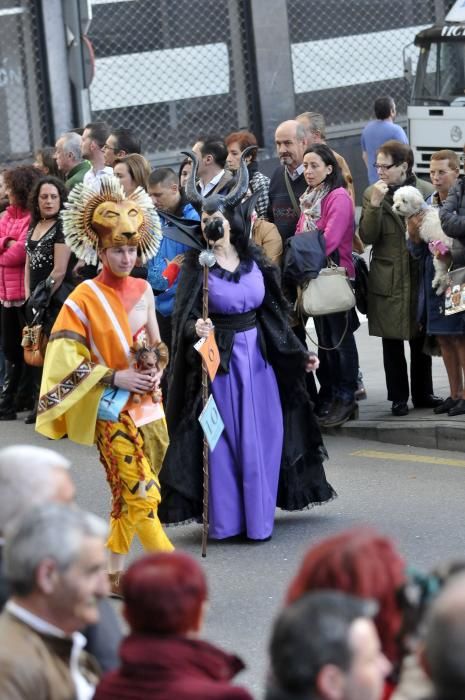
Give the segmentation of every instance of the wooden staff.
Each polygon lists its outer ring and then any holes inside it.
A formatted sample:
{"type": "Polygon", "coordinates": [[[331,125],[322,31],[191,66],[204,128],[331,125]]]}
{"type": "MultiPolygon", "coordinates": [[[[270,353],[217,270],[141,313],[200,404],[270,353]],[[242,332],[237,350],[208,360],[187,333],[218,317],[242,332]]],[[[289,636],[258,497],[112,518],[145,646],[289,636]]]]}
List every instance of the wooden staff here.
{"type": "MultiPolygon", "coordinates": [[[[202,521],[203,525],[202,540],[202,557],[206,558],[208,533],[209,525],[209,447],[207,438],[204,433],[203,440],[203,508],[202,521]]],[[[209,267],[215,264],[216,260],[214,255],[211,251],[207,249],[200,254],[199,261],[203,268],[203,294],[202,317],[205,322],[208,317],[208,277],[209,267]]],[[[202,360],[202,399],[203,409],[206,405],[209,397],[208,390],[208,372],[205,360],[202,360]]]]}
{"type": "MultiPolygon", "coordinates": [[[[202,548],[202,557],[205,558],[207,551],[207,543],[209,524],[208,516],[209,506],[209,447],[207,439],[204,433],[203,440],[203,517],[202,548]]],[[[202,313],[204,322],[208,317],[208,278],[209,268],[205,264],[203,272],[203,309],[202,313]]],[[[206,362],[202,359],[202,401],[204,409],[208,400],[208,374],[206,362]]]]}

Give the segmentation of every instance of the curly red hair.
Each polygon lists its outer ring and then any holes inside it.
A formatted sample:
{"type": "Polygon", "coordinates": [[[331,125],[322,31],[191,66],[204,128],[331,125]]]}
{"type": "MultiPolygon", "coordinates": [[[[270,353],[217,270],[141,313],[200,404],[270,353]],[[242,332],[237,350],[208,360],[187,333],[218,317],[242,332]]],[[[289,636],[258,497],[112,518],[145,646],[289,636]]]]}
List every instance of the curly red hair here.
{"type": "Polygon", "coordinates": [[[399,634],[402,622],[402,615],[398,602],[398,593],[405,581],[405,563],[392,542],[375,531],[367,528],[355,528],[326,539],[310,549],[305,556],[295,577],[289,586],[286,597],[286,603],[290,604],[307,592],[324,589],[338,590],[361,597],[375,599],[379,606],[379,611],[374,621],[377,627],[384,653],[393,663],[399,659],[399,634]]]}

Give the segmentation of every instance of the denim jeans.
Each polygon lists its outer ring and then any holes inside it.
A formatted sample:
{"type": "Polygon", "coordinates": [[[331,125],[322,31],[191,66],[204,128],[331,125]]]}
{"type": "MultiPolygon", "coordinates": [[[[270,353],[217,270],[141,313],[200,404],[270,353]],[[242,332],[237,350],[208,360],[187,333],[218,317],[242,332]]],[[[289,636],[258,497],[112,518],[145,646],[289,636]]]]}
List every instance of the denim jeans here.
{"type": "Polygon", "coordinates": [[[346,327],[346,319],[348,315],[348,325],[344,338],[337,349],[329,350],[319,349],[319,356],[324,355],[324,362],[325,370],[320,380],[327,384],[321,386],[320,393],[327,397],[347,403],[353,402],[357,384],[359,362],[357,349],[354,336],[354,332],[360,325],[354,309],[346,313],[345,312],[315,317],[314,322],[320,347],[332,348],[338,345],[346,327]]]}

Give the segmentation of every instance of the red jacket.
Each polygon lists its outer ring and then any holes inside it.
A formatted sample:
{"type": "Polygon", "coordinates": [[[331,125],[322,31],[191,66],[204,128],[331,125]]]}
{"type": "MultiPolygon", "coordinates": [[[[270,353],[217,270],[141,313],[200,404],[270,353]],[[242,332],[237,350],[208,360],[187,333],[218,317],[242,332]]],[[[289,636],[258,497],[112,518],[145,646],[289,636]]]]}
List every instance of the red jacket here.
{"type": "Polygon", "coordinates": [[[252,696],[244,689],[230,684],[230,680],[244,667],[239,658],[223,651],[204,641],[183,637],[160,637],[132,634],[123,641],[120,650],[121,666],[119,670],[111,672],[104,677],[97,687],[93,700],[252,700],[252,696]]]}
{"type": "Polygon", "coordinates": [[[25,244],[30,222],[30,213],[15,206],[8,206],[0,220],[0,301],[21,301],[25,300],[24,281],[26,253],[25,244]],[[12,246],[7,247],[8,241],[16,241],[12,246]]]}

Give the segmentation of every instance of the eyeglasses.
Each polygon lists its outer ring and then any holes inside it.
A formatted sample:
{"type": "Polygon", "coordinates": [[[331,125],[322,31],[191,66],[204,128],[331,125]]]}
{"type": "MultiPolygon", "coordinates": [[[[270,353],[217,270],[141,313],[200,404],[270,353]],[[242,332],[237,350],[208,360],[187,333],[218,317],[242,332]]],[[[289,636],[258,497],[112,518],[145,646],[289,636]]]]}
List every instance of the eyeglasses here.
{"type": "Polygon", "coordinates": [[[374,163],[373,166],[376,170],[385,171],[386,171],[399,164],[393,163],[389,165],[374,163]]]}
{"type": "Polygon", "coordinates": [[[112,150],[116,152],[117,150],[116,148],[112,147],[111,147],[105,143],[102,147],[102,150],[112,150]]]}

